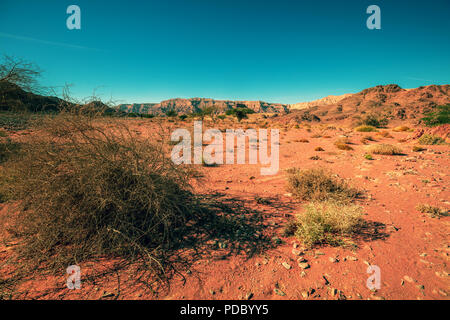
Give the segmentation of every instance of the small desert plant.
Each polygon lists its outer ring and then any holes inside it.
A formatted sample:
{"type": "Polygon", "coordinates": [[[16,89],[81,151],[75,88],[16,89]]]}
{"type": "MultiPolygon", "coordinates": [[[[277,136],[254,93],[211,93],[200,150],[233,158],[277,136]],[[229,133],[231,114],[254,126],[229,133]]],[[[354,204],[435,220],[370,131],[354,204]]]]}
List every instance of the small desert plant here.
{"type": "Polygon", "coordinates": [[[399,126],[397,127],[396,127],[392,130],[395,132],[402,132],[409,131],[410,129],[409,127],[405,126],[399,126]]]}
{"type": "Polygon", "coordinates": [[[419,152],[426,151],[427,149],[420,146],[414,145],[412,151],[415,152],[419,152]]]}
{"type": "Polygon", "coordinates": [[[307,246],[311,246],[323,244],[336,245],[342,245],[346,243],[346,239],[359,231],[364,224],[362,217],[363,213],[361,206],[350,204],[345,204],[329,201],[320,203],[311,203],[307,205],[304,213],[297,216],[295,235],[307,246]]]}
{"type": "Polygon", "coordinates": [[[336,143],[334,143],[337,148],[341,150],[345,150],[349,151],[354,149],[349,145],[350,142],[348,138],[339,138],[339,139],[334,142],[336,143]]]}
{"type": "Polygon", "coordinates": [[[328,172],[320,168],[300,170],[301,169],[293,168],[287,171],[288,175],[288,189],[297,197],[303,200],[321,201],[330,199],[341,200],[350,200],[356,198],[360,192],[348,186],[346,182],[341,179],[334,177],[328,172]]]}
{"type": "Polygon", "coordinates": [[[387,118],[378,116],[373,114],[370,114],[368,115],[360,121],[360,124],[374,127],[378,128],[381,127],[385,127],[388,123],[389,122],[387,118]]]}
{"type": "Polygon", "coordinates": [[[440,208],[425,204],[420,204],[416,206],[416,208],[419,212],[424,213],[428,215],[433,218],[439,218],[443,216],[448,216],[448,210],[440,209],[440,208]]]}
{"type": "Polygon", "coordinates": [[[379,131],[381,132],[377,132],[376,134],[382,137],[387,138],[393,138],[393,136],[387,131],[379,131]]]}
{"type": "Polygon", "coordinates": [[[371,136],[365,136],[363,137],[362,137],[360,141],[362,142],[360,143],[367,144],[371,141],[375,141],[375,139],[371,136]]]}
{"type": "Polygon", "coordinates": [[[363,126],[359,126],[355,128],[355,131],[360,132],[374,132],[378,131],[376,127],[367,125],[361,125],[363,126]]]}
{"type": "Polygon", "coordinates": [[[429,134],[423,134],[418,140],[419,143],[423,145],[439,145],[446,144],[444,139],[441,138],[441,137],[429,134]]]}
{"type": "Polygon", "coordinates": [[[366,160],[374,160],[374,159],[371,154],[365,154],[364,157],[366,160]]]}
{"type": "Polygon", "coordinates": [[[386,155],[402,155],[403,153],[401,149],[395,146],[387,144],[377,144],[379,145],[374,145],[370,146],[368,151],[371,153],[375,154],[386,155]]]}

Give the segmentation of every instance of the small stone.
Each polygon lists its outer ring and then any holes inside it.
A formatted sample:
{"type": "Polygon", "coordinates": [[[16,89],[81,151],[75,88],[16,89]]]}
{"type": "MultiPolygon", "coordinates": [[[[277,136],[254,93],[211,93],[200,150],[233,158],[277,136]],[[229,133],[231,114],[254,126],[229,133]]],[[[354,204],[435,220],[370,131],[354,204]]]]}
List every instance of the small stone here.
{"type": "Polygon", "coordinates": [[[210,289],[209,291],[211,295],[215,295],[216,293],[214,290],[210,289]]]}
{"type": "Polygon", "coordinates": [[[290,270],[292,268],[290,264],[286,262],[283,262],[282,264],[284,268],[287,268],[285,269],[290,270]]]}
{"type": "Polygon", "coordinates": [[[302,271],[300,275],[303,279],[307,274],[305,271],[302,271]]]}
{"type": "Polygon", "coordinates": [[[253,295],[254,294],[250,292],[246,294],[245,299],[248,300],[252,299],[253,295]]]}
{"type": "Polygon", "coordinates": [[[309,297],[309,292],[305,291],[302,291],[301,293],[302,297],[306,299],[307,298],[309,297]]]}
{"type": "Polygon", "coordinates": [[[299,247],[299,246],[295,241],[293,244],[293,248],[295,249],[299,247]]]}
{"type": "Polygon", "coordinates": [[[302,263],[298,263],[299,267],[303,269],[307,269],[310,268],[310,265],[307,263],[300,262],[302,263]]]}
{"type": "Polygon", "coordinates": [[[359,260],[355,257],[351,256],[347,256],[346,259],[352,261],[356,261],[359,260]]]}
{"type": "Polygon", "coordinates": [[[296,249],[292,249],[292,254],[296,256],[299,256],[303,254],[303,251],[296,249]]]}
{"type": "Polygon", "coordinates": [[[445,291],[439,289],[438,291],[440,295],[444,296],[445,297],[449,296],[448,295],[445,291]]]}
{"type": "Polygon", "coordinates": [[[402,278],[408,282],[413,283],[414,281],[412,278],[406,275],[402,278]]]}
{"type": "Polygon", "coordinates": [[[332,263],[336,263],[340,261],[336,258],[330,257],[329,256],[329,261],[332,263]]]}
{"type": "Polygon", "coordinates": [[[115,296],[114,293],[110,293],[105,291],[104,292],[102,296],[102,298],[106,298],[115,296]]]}

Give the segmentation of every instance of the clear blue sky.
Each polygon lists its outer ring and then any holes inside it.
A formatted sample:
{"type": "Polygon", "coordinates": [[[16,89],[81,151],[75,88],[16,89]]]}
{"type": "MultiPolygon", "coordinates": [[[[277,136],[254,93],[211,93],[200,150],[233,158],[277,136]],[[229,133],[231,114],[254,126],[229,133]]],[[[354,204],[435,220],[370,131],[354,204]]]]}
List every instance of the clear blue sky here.
{"type": "Polygon", "coordinates": [[[311,100],[331,94],[344,94],[380,84],[396,83],[406,88],[432,84],[450,84],[450,0],[413,1],[407,0],[284,1],[240,0],[165,0],[143,1],[60,0],[46,1],[0,0],[0,52],[33,61],[45,71],[42,81],[44,85],[59,86],[73,84],[72,92],[78,97],[89,96],[96,87],[97,92],[107,98],[111,97],[124,103],[139,102],[157,102],[170,98],[208,97],[217,99],[260,100],[271,102],[292,103],[311,100]],[[366,26],[366,9],[371,3],[381,7],[382,30],[368,30],[366,26]],[[66,25],[66,7],[75,3],[81,7],[81,30],[67,30],[66,25]]]}

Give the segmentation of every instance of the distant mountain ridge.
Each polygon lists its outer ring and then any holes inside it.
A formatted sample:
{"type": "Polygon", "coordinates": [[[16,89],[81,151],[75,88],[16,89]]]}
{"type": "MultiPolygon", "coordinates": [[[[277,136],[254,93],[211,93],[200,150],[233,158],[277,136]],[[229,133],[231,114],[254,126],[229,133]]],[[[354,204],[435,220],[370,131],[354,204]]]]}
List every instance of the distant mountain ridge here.
{"type": "Polygon", "coordinates": [[[390,84],[386,85],[380,85],[365,89],[357,93],[348,96],[335,103],[327,104],[315,104],[307,108],[296,110],[292,108],[291,113],[279,119],[281,121],[292,121],[296,123],[303,121],[323,121],[334,122],[339,121],[356,122],[368,115],[372,115],[390,120],[403,120],[410,119],[419,122],[425,113],[433,111],[436,106],[450,104],[450,85],[431,85],[408,89],[404,89],[395,84],[390,84]]]}
{"type": "Polygon", "coordinates": [[[119,111],[147,114],[152,114],[159,115],[164,114],[169,111],[173,110],[180,114],[192,113],[208,107],[215,107],[222,112],[235,108],[239,105],[244,105],[248,108],[256,112],[279,113],[287,113],[289,109],[287,104],[274,103],[270,103],[262,101],[243,101],[221,100],[216,100],[208,98],[192,98],[188,99],[180,98],[176,98],[163,101],[159,103],[126,104],[122,104],[118,106],[119,111]]]}
{"type": "Polygon", "coordinates": [[[290,110],[300,110],[316,106],[329,105],[335,104],[344,99],[348,97],[352,96],[352,94],[344,94],[342,95],[330,95],[326,97],[316,100],[308,102],[303,102],[289,105],[290,110]]]}

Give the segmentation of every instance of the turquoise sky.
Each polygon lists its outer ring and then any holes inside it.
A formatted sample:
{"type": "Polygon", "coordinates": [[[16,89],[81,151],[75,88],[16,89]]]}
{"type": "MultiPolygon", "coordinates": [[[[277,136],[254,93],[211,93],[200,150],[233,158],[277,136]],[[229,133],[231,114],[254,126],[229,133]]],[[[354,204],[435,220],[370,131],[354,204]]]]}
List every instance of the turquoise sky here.
{"type": "Polygon", "coordinates": [[[0,0],[0,53],[17,56],[37,63],[45,72],[42,81],[44,85],[61,87],[65,84],[73,84],[72,93],[79,98],[91,95],[94,89],[105,99],[112,98],[122,103],[156,102],[171,98],[205,97],[219,99],[246,100],[262,100],[270,102],[292,103],[316,99],[331,94],[351,93],[379,84],[396,83],[403,87],[450,83],[450,0],[410,1],[403,0],[375,1],[356,0],[334,1],[266,1],[230,0],[138,1],[64,0],[44,1],[0,0]],[[66,26],[66,9],[71,3],[81,7],[81,30],[68,30],[66,26]],[[366,8],[374,3],[381,8],[381,30],[368,30],[366,8]]]}

